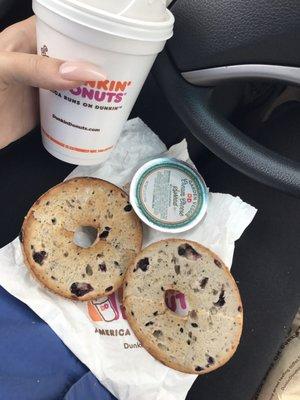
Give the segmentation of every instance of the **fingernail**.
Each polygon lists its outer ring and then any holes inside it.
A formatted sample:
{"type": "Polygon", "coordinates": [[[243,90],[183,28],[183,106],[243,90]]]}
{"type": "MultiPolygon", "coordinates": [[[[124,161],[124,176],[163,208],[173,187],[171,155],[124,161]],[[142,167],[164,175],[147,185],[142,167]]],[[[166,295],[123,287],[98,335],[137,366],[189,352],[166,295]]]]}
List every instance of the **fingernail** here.
{"type": "Polygon", "coordinates": [[[59,72],[63,79],[73,81],[97,81],[105,79],[105,76],[99,67],[93,64],[85,62],[79,62],[68,61],[60,65],[59,72]]]}

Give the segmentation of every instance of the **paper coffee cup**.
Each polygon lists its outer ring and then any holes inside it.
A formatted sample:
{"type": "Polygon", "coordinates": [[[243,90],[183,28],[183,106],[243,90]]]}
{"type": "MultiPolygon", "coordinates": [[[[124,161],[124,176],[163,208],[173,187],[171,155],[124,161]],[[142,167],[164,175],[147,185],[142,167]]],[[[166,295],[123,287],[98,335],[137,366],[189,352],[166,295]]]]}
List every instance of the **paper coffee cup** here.
{"type": "MultiPolygon", "coordinates": [[[[108,158],[116,143],[157,55],[163,48],[167,40],[173,35],[174,16],[165,8],[163,21],[161,15],[153,16],[154,22],[143,20],[142,6],[138,7],[139,16],[134,19],[132,14],[133,10],[128,9],[129,18],[126,13],[113,13],[96,7],[97,1],[90,0],[86,2],[74,0],[33,0],[33,8],[37,18],[37,42],[39,54],[64,60],[88,61],[102,68],[108,78],[99,82],[87,82],[82,86],[72,90],[63,92],[40,90],[40,104],[43,144],[50,153],[61,160],[78,165],[88,165],[99,164],[108,158]]],[[[149,5],[152,3],[145,0],[136,0],[149,5]]],[[[99,8],[106,0],[99,0],[99,8]]],[[[119,0],[122,4],[125,0],[119,0]]]]}

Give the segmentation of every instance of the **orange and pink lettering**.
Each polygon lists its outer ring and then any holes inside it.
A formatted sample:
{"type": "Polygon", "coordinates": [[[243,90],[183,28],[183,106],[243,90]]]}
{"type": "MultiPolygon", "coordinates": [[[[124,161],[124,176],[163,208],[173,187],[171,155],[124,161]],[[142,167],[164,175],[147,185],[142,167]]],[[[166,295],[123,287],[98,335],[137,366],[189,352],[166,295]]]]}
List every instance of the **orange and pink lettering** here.
{"type": "Polygon", "coordinates": [[[92,82],[86,82],[83,86],[70,90],[70,92],[72,95],[80,97],[84,99],[93,100],[98,102],[117,103],[121,103],[126,95],[128,87],[131,85],[131,81],[126,81],[102,80],[104,81],[92,82]]]}

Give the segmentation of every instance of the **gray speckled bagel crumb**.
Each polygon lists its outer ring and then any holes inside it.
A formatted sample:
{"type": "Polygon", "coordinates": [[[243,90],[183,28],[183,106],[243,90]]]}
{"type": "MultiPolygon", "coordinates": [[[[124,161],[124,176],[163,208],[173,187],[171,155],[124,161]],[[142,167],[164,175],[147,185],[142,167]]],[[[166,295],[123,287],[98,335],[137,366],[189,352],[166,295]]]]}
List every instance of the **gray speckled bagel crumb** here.
{"type": "Polygon", "coordinates": [[[105,181],[94,178],[76,178],[56,186],[43,195],[32,207],[25,219],[22,229],[21,236],[22,246],[25,262],[33,274],[42,284],[55,293],[68,298],[85,301],[110,294],[121,286],[127,268],[133,261],[136,255],[140,251],[142,242],[142,227],[140,222],[129,203],[127,194],[117,187],[105,181]],[[82,248],[73,243],[74,232],[80,226],[89,226],[97,229],[98,233],[95,243],[90,248],[82,248]]]}
{"type": "Polygon", "coordinates": [[[177,239],[171,239],[152,244],[141,252],[127,271],[124,284],[124,303],[128,320],[137,337],[148,351],[156,358],[166,365],[183,372],[195,374],[203,374],[218,368],[227,362],[233,355],[239,343],[243,322],[243,311],[239,291],[234,280],[229,271],[220,259],[208,249],[195,242],[177,239]],[[164,297],[167,290],[175,290],[185,294],[189,307],[188,315],[181,317],[167,308],[164,297]]]}

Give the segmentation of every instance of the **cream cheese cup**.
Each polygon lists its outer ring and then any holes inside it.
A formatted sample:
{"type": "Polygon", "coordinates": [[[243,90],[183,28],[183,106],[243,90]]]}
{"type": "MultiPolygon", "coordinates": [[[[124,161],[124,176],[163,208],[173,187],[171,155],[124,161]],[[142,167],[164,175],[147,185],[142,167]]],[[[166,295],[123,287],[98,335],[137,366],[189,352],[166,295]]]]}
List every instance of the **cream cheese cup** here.
{"type": "Polygon", "coordinates": [[[199,173],[187,163],[173,158],[157,158],[146,163],[137,171],[132,181],[130,189],[130,201],[135,211],[143,222],[154,229],[162,232],[177,233],[186,231],[197,225],[203,218],[207,210],[208,196],[208,189],[203,179],[199,173]]]}

